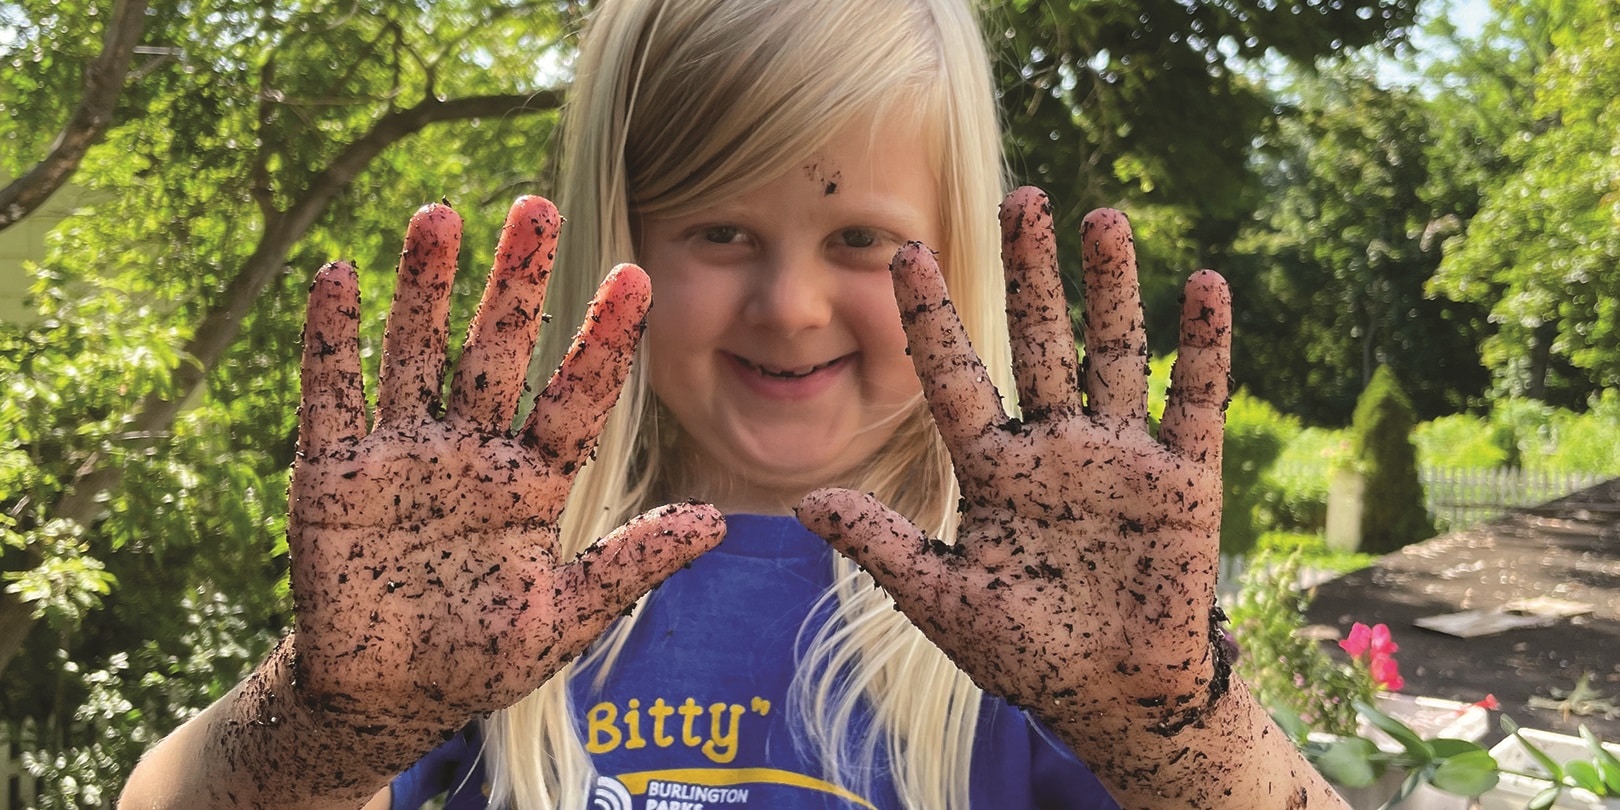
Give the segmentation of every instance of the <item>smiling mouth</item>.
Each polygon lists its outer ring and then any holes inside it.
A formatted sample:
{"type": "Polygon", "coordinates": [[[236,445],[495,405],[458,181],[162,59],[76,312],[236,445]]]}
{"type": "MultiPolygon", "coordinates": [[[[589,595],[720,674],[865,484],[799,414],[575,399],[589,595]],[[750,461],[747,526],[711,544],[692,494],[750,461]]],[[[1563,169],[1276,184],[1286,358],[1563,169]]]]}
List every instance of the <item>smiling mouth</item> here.
{"type": "Polygon", "coordinates": [[[828,362],[805,368],[798,369],[778,368],[755,363],[745,358],[732,355],[743,365],[751,370],[764,376],[780,379],[797,379],[807,377],[817,372],[835,365],[843,361],[845,357],[840,357],[828,362]]]}

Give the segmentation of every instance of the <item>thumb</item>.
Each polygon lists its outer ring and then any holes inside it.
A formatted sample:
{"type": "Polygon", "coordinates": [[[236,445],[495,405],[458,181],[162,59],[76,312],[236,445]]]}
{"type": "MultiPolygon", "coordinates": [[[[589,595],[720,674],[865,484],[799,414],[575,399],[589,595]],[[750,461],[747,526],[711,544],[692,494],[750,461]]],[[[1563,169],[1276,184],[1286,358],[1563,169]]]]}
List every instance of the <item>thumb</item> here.
{"type": "Polygon", "coordinates": [[[624,614],[634,602],[676,571],[717,545],[725,535],[725,520],[717,508],[707,504],[686,503],[663,506],[639,515],[587,549],[580,557],[560,568],[558,579],[558,629],[564,649],[581,650],[596,640],[613,620],[624,614]]]}
{"type": "Polygon", "coordinates": [[[930,539],[905,517],[883,505],[873,496],[843,489],[821,489],[804,496],[795,511],[800,522],[868,572],[914,623],[932,635],[935,622],[944,615],[942,600],[955,590],[947,583],[949,561],[955,558],[954,548],[930,539]]]}

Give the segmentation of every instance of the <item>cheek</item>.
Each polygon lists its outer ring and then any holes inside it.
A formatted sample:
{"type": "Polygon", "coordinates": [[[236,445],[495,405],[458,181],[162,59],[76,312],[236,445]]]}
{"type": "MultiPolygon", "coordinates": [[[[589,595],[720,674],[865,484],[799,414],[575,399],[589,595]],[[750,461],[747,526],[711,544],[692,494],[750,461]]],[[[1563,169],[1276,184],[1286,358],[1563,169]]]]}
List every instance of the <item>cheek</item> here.
{"type": "Polygon", "coordinates": [[[659,398],[665,398],[673,391],[678,392],[681,380],[694,381],[698,373],[701,359],[709,356],[710,342],[697,332],[701,325],[684,318],[670,317],[660,320],[649,313],[646,333],[643,337],[642,359],[645,363],[649,381],[659,398]]]}
{"type": "Polygon", "coordinates": [[[692,362],[699,354],[693,329],[700,325],[686,314],[691,311],[680,304],[676,296],[665,296],[648,312],[646,332],[643,336],[641,361],[645,363],[650,385],[655,395],[667,404],[671,404],[671,395],[679,400],[683,389],[679,381],[692,379],[692,362]]]}
{"type": "Polygon", "coordinates": [[[678,273],[660,274],[649,274],[653,283],[653,304],[647,316],[647,331],[644,338],[649,345],[657,347],[688,346],[701,342],[714,334],[722,321],[723,296],[714,291],[709,294],[702,294],[703,286],[678,273]]]}
{"type": "Polygon", "coordinates": [[[907,339],[891,294],[890,298],[866,309],[862,314],[864,329],[862,340],[867,357],[885,390],[895,397],[904,398],[920,393],[921,384],[907,350],[907,339]]]}
{"type": "Polygon", "coordinates": [[[887,281],[888,275],[883,273],[881,282],[863,294],[859,317],[865,333],[864,339],[875,346],[881,346],[888,356],[904,355],[907,343],[907,339],[894,296],[892,285],[887,281]]]}

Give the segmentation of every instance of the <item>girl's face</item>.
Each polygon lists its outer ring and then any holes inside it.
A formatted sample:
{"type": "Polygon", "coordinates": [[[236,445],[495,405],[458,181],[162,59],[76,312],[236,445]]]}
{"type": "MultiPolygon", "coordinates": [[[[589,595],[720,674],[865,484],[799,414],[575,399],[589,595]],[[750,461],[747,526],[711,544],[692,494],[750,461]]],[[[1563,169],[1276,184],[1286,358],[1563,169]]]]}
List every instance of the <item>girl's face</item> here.
{"type": "Polygon", "coordinates": [[[812,488],[830,484],[872,455],[891,436],[906,412],[919,401],[921,388],[908,356],[888,270],[891,255],[908,239],[941,245],[940,200],[921,133],[914,128],[860,122],[830,139],[810,161],[790,167],[758,189],[689,214],[641,219],[639,260],[652,278],[655,299],[645,341],[653,390],[678,421],[699,455],[689,466],[698,476],[696,491],[670,494],[714,500],[724,511],[781,513],[812,488]]]}

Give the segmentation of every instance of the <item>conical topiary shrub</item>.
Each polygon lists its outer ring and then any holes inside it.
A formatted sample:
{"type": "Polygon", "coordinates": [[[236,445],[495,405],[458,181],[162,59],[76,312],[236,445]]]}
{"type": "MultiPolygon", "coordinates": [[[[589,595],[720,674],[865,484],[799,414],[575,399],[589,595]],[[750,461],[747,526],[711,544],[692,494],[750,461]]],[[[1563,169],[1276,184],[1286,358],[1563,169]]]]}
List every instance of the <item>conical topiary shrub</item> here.
{"type": "Polygon", "coordinates": [[[1416,420],[1412,407],[1391,370],[1386,366],[1380,366],[1358,400],[1352,423],[1352,454],[1357,471],[1364,479],[1360,528],[1360,551],[1375,554],[1388,553],[1435,535],[1435,527],[1426,507],[1423,487],[1418,475],[1415,448],[1410,439],[1416,420]]]}

